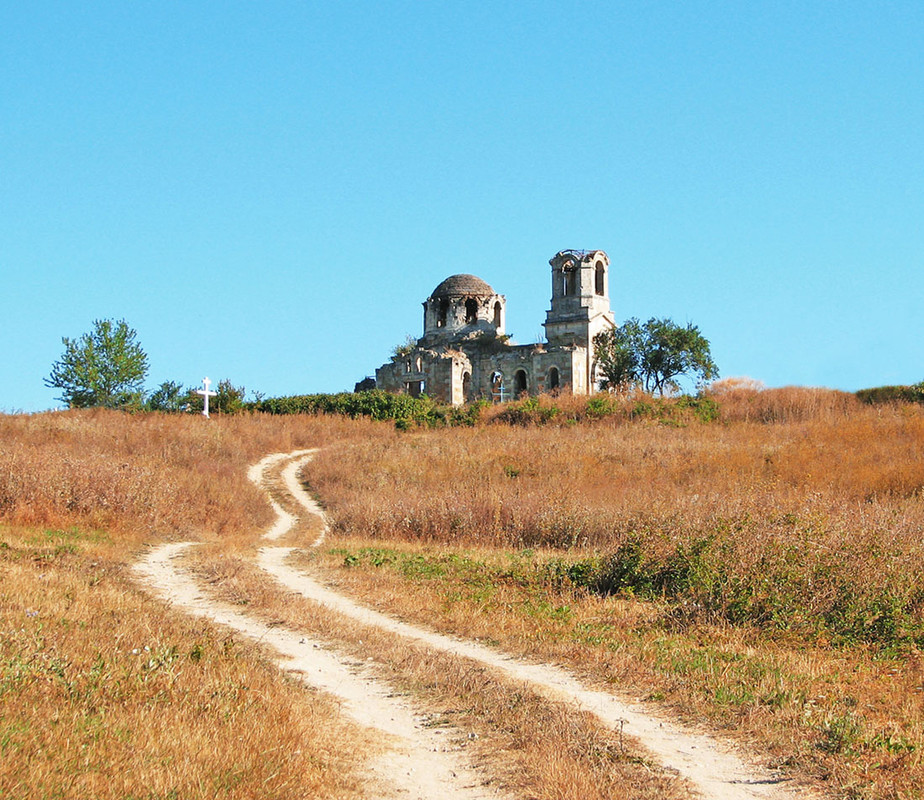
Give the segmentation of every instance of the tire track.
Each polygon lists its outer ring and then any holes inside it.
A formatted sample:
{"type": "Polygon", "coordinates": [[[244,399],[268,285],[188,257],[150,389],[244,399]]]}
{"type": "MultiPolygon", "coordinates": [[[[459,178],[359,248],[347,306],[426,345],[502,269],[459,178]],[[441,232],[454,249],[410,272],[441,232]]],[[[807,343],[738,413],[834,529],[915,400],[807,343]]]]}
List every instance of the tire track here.
{"type": "MultiPolygon", "coordinates": [[[[476,643],[461,640],[404,623],[361,605],[319,583],[303,573],[288,567],[285,563],[293,547],[263,547],[258,554],[258,565],[289,590],[366,625],[370,625],[448,653],[475,660],[527,685],[536,692],[555,700],[564,700],[592,713],[606,725],[633,737],[662,765],[690,781],[705,797],[717,800],[791,800],[816,796],[805,788],[788,786],[780,775],[749,764],[738,755],[709,735],[692,731],[656,713],[639,703],[619,698],[615,695],[586,687],[565,669],[543,664],[530,663],[502,654],[476,643]]],[[[296,472],[314,455],[296,451],[282,473],[286,490],[309,513],[323,515],[318,505],[298,481],[296,472]]],[[[316,547],[323,541],[327,527],[326,520],[322,532],[312,546],[316,547]]],[[[277,455],[272,463],[284,460],[277,455]]]]}
{"type": "MultiPolygon", "coordinates": [[[[504,796],[495,788],[490,787],[468,762],[463,750],[452,743],[453,731],[444,727],[440,730],[429,727],[426,718],[417,716],[409,703],[396,696],[391,687],[373,677],[368,667],[345,659],[328,650],[323,643],[281,626],[270,626],[248,616],[226,604],[207,598],[188,572],[177,563],[194,542],[162,544],[144,556],[133,568],[145,584],[178,609],[203,617],[271,647],[280,656],[276,662],[279,667],[295,675],[304,682],[337,698],[343,711],[359,724],[374,730],[382,743],[381,754],[370,758],[366,765],[371,790],[376,798],[400,798],[404,800],[495,800],[504,796]]],[[[247,475],[262,487],[266,469],[286,458],[309,457],[312,451],[297,451],[292,454],[275,454],[254,465],[247,475]]],[[[272,540],[284,534],[297,519],[271,500],[277,515],[276,523],[264,536],[272,540]]],[[[292,481],[300,462],[295,460],[285,469],[292,470],[292,481]]],[[[321,512],[316,506],[310,506],[315,514],[321,512]]]]}

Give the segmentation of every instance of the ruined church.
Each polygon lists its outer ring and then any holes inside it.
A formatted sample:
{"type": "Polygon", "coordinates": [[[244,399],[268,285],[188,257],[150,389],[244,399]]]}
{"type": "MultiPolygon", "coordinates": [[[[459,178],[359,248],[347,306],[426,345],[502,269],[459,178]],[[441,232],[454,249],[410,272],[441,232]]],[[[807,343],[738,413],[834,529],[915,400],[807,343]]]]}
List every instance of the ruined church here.
{"type": "Polygon", "coordinates": [[[609,300],[608,281],[609,258],[603,251],[563,250],[550,259],[552,286],[551,309],[547,311],[545,324],[546,342],[526,345],[511,345],[505,332],[506,298],[481,279],[471,274],[452,275],[441,282],[424,302],[423,336],[414,343],[399,349],[390,361],[376,370],[375,388],[417,396],[425,393],[435,399],[456,405],[482,398],[500,402],[527,394],[566,390],[578,395],[593,392],[597,382],[593,353],[593,336],[615,326],[609,300]]]}

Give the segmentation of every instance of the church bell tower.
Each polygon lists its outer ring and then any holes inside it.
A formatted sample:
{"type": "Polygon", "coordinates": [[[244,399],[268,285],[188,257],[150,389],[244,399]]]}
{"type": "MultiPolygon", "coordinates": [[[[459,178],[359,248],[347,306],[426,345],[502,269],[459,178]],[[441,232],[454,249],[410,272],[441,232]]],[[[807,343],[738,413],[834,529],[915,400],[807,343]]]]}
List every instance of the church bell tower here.
{"type": "Polygon", "coordinates": [[[592,357],[593,337],[599,332],[616,327],[610,305],[608,287],[609,258],[602,250],[563,250],[555,255],[549,262],[552,268],[552,289],[551,308],[548,312],[544,326],[549,344],[553,346],[572,346],[588,348],[592,357]]]}

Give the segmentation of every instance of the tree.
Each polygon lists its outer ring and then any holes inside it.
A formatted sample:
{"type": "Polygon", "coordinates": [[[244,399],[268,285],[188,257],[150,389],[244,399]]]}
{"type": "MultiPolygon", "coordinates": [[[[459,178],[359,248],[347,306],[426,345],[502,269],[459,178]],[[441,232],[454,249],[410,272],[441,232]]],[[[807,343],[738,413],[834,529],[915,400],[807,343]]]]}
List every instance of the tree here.
{"type": "MultiPolygon", "coordinates": [[[[210,412],[217,414],[232,414],[242,412],[245,407],[246,388],[236,386],[228,379],[223,379],[218,382],[215,396],[210,398],[210,412]]],[[[204,406],[204,397],[194,388],[189,388],[186,395],[187,403],[186,410],[196,413],[202,413],[204,406]]]]}
{"type": "Polygon", "coordinates": [[[230,380],[224,379],[219,382],[217,389],[217,395],[213,400],[215,409],[219,414],[224,413],[231,414],[238,413],[244,409],[246,390],[243,386],[240,387],[234,386],[230,380]]]}
{"type": "Polygon", "coordinates": [[[174,413],[185,411],[188,405],[188,396],[181,384],[173,381],[164,381],[148,398],[145,405],[147,410],[174,413]]]}
{"type": "Polygon", "coordinates": [[[601,388],[619,389],[640,382],[641,356],[643,349],[643,332],[638,320],[634,318],[615,328],[598,334],[594,338],[595,358],[599,372],[603,375],[601,388]]]}
{"type": "Polygon", "coordinates": [[[143,384],[148,368],[147,356],[137,341],[137,333],[123,320],[114,321],[107,319],[94,321],[92,330],[76,339],[62,338],[65,349],[60,359],[53,363],[51,373],[45,380],[46,386],[62,390],[60,399],[72,408],[102,407],[123,408],[141,405],[143,384]]]}
{"type": "Polygon", "coordinates": [[[698,384],[718,376],[718,370],[711,356],[709,342],[691,322],[682,328],[671,320],[652,318],[642,325],[635,317],[618,327],[594,336],[595,359],[602,376],[602,388],[618,388],[638,384],[646,391],[662,394],[678,388],[677,379],[681,376],[696,377],[698,384]]]}

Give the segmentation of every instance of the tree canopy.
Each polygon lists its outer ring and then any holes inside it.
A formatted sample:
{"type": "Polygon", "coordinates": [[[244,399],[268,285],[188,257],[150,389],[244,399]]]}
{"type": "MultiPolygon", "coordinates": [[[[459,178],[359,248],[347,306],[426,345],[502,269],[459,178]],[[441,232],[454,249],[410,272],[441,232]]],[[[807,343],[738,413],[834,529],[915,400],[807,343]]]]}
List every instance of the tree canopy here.
{"type": "Polygon", "coordinates": [[[631,318],[622,325],[594,336],[595,359],[602,378],[602,388],[621,388],[634,385],[641,386],[645,391],[662,394],[678,389],[677,379],[681,376],[693,377],[702,382],[718,376],[718,370],[711,356],[709,342],[692,322],[683,327],[668,319],[652,318],[642,325],[637,318],[631,318]]]}
{"type": "Polygon", "coordinates": [[[74,339],[63,337],[64,353],[52,366],[51,374],[44,380],[47,386],[61,390],[60,399],[72,408],[102,407],[121,408],[140,405],[143,397],[143,383],[148,371],[148,357],[137,341],[137,333],[123,320],[106,320],[94,320],[93,330],[74,339]]]}

